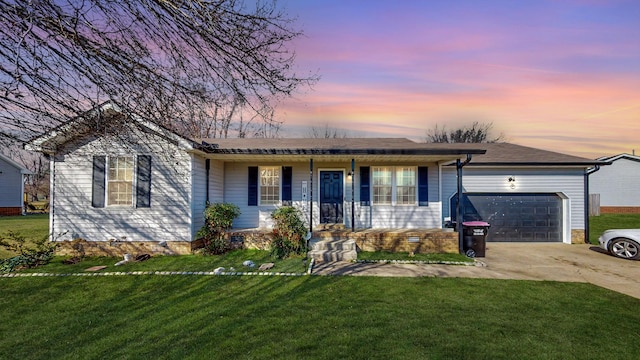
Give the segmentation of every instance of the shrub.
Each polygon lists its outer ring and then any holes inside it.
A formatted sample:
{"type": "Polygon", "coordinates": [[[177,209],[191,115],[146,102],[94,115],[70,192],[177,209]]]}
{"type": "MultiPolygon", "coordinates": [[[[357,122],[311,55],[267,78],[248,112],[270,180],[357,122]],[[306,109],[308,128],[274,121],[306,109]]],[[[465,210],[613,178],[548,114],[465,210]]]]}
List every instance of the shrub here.
{"type": "Polygon", "coordinates": [[[11,258],[0,260],[0,273],[6,273],[25,268],[31,268],[49,263],[53,257],[57,244],[48,240],[48,237],[45,237],[40,240],[33,241],[33,246],[27,244],[26,238],[18,233],[13,231],[9,231],[5,234],[1,235],[0,240],[0,245],[6,249],[19,254],[11,258]]]}
{"type": "Polygon", "coordinates": [[[292,254],[301,254],[305,253],[307,249],[305,236],[307,232],[305,225],[301,219],[299,210],[291,206],[283,206],[274,211],[271,216],[274,221],[273,238],[271,245],[271,254],[279,259],[287,258],[292,254]]]}
{"type": "Polygon", "coordinates": [[[207,255],[222,254],[230,250],[230,246],[225,236],[225,231],[232,227],[233,220],[238,217],[241,213],[237,205],[225,203],[215,203],[207,206],[204,212],[205,221],[205,225],[198,231],[197,236],[203,239],[204,248],[203,251],[207,255]]]}

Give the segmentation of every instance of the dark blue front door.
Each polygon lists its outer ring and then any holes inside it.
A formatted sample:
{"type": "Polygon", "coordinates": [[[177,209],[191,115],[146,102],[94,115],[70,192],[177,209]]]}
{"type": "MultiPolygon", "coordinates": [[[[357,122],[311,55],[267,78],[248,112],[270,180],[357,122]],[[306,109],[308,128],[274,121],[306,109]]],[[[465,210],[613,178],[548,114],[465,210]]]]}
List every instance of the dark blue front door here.
{"type": "Polygon", "coordinates": [[[343,171],[320,171],[320,223],[343,223],[343,171]]]}

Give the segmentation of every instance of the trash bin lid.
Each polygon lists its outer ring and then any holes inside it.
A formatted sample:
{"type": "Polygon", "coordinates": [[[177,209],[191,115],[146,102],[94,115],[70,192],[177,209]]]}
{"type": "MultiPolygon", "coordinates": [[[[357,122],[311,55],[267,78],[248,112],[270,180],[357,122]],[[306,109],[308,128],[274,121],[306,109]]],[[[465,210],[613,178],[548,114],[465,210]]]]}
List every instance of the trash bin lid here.
{"type": "Polygon", "coordinates": [[[469,221],[467,222],[463,222],[463,226],[476,227],[481,227],[481,226],[485,227],[489,227],[490,225],[489,223],[481,221],[469,221]]]}

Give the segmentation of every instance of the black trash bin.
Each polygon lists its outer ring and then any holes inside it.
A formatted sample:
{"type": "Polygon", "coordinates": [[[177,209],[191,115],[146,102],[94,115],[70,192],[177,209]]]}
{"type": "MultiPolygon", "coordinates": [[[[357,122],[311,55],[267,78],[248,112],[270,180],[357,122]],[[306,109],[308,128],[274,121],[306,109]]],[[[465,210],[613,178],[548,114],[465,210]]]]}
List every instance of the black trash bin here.
{"type": "Polygon", "coordinates": [[[466,222],[463,222],[463,249],[465,254],[469,257],[485,257],[486,242],[486,238],[490,224],[482,221],[470,221],[466,222]]]}

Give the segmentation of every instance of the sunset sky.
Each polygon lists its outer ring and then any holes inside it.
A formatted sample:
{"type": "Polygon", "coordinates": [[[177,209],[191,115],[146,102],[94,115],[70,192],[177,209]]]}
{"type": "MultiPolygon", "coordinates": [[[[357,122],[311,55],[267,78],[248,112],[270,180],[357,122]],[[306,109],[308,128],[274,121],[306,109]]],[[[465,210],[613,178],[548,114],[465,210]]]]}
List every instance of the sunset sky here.
{"type": "Polygon", "coordinates": [[[281,0],[290,16],[297,16],[297,24],[306,34],[294,43],[299,73],[317,72],[322,78],[312,89],[296,94],[278,107],[278,118],[284,121],[284,136],[299,136],[308,133],[310,126],[338,128],[353,136],[409,137],[414,140],[423,140],[427,130],[437,125],[455,128],[476,121],[494,124],[495,134],[504,133],[509,142],[592,158],[635,150],[640,156],[640,1],[570,0],[544,1],[475,1],[281,0]]]}

